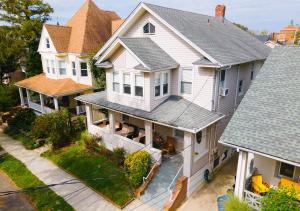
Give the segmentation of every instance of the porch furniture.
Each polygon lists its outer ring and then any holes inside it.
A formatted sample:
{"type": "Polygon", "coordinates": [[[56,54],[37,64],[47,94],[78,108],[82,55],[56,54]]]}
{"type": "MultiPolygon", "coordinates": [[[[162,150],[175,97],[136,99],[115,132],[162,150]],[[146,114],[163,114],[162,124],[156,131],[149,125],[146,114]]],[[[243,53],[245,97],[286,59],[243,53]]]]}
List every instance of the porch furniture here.
{"type": "Polygon", "coordinates": [[[262,175],[254,175],[254,177],[253,175],[251,179],[252,181],[252,188],[254,192],[260,194],[264,194],[268,192],[270,188],[270,185],[267,183],[263,181],[263,179],[262,175]]]}
{"type": "Polygon", "coordinates": [[[145,144],[145,130],[143,129],[139,129],[138,136],[134,138],[133,137],[133,141],[139,142],[140,143],[145,144]]]}
{"type": "Polygon", "coordinates": [[[284,187],[291,188],[295,189],[295,190],[297,193],[297,198],[300,202],[300,184],[296,182],[285,178],[281,178],[279,183],[278,186],[279,187],[284,187]]]}
{"type": "Polygon", "coordinates": [[[123,123],[122,125],[122,129],[121,130],[116,132],[117,134],[128,138],[134,134],[134,127],[131,126],[127,124],[123,123]]]}
{"type": "Polygon", "coordinates": [[[165,143],[166,142],[158,133],[154,132],[153,135],[153,147],[159,149],[163,148],[162,147],[165,143]]]}
{"type": "Polygon", "coordinates": [[[175,139],[172,137],[167,136],[167,141],[163,144],[162,149],[162,153],[165,154],[174,154],[175,152],[175,139]]]}

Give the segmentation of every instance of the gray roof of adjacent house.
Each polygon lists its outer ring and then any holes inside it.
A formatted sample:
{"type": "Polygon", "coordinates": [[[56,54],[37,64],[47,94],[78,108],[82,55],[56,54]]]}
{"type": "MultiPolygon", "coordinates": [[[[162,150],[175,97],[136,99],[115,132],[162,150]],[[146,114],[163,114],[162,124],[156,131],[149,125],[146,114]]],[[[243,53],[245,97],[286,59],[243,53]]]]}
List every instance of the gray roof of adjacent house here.
{"type": "Polygon", "coordinates": [[[123,44],[133,52],[144,64],[145,65],[140,65],[135,68],[139,68],[145,70],[152,71],[177,68],[178,67],[178,63],[171,57],[153,41],[149,38],[126,38],[123,37],[119,38],[123,44]]]}
{"type": "Polygon", "coordinates": [[[219,142],[248,150],[250,150],[277,158],[300,164],[300,72],[300,47],[286,46],[284,47],[276,47],[272,52],[257,76],[241,103],[222,136],[219,142]]]}
{"type": "Polygon", "coordinates": [[[235,26],[234,24],[227,20],[219,17],[215,17],[174,9],[164,7],[146,3],[143,3],[147,6],[165,21],[193,43],[217,61],[222,66],[244,63],[256,60],[266,59],[270,51],[269,47],[266,46],[249,33],[242,30],[235,26]]]}
{"type": "Polygon", "coordinates": [[[265,43],[270,40],[271,40],[271,35],[256,35],[256,38],[263,43],[265,43]]]}
{"type": "Polygon", "coordinates": [[[195,65],[197,65],[201,67],[221,67],[217,64],[215,64],[208,60],[208,59],[204,57],[200,59],[195,61],[195,62],[192,63],[195,65]]]}
{"type": "Polygon", "coordinates": [[[178,96],[171,96],[156,108],[150,112],[126,106],[115,103],[109,102],[106,97],[106,92],[98,92],[90,94],[83,95],[76,97],[76,100],[86,103],[100,106],[105,108],[114,110],[123,113],[128,114],[145,119],[152,121],[158,122],[175,127],[195,132],[206,127],[222,118],[223,116],[214,112],[209,111],[178,96]]]}

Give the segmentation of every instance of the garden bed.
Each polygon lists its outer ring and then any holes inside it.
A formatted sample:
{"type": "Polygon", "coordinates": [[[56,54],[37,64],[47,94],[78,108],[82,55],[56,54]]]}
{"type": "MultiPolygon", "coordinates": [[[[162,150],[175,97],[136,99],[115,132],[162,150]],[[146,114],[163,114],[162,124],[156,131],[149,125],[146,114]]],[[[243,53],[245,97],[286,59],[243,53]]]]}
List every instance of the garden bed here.
{"type": "MultiPolygon", "coordinates": [[[[0,158],[0,169],[4,171],[14,182],[19,188],[25,189],[37,186],[42,186],[46,185],[42,182],[27,169],[26,166],[12,156],[7,154],[0,158]]],[[[37,210],[61,210],[68,211],[74,210],[63,198],[59,196],[49,188],[37,190],[23,193],[28,197],[30,201],[37,210]]]]}
{"type": "Polygon", "coordinates": [[[125,177],[125,173],[124,169],[114,162],[105,157],[86,150],[82,143],[77,142],[70,146],[54,151],[48,151],[41,155],[51,160],[67,172],[73,175],[81,180],[86,184],[117,206],[121,208],[127,205],[134,197],[134,191],[130,185],[127,181],[125,177]]]}

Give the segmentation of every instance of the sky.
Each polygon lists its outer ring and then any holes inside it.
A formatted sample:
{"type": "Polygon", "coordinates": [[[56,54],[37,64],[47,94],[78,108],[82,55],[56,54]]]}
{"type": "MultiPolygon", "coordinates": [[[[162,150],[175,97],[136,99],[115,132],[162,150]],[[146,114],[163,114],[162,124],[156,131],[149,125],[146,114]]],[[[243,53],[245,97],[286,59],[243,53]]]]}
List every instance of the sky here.
{"type": "MultiPolygon", "coordinates": [[[[226,4],[226,19],[230,20],[230,21],[242,24],[255,31],[261,31],[266,30],[270,32],[278,31],[282,28],[287,25],[293,20],[295,24],[300,24],[300,0],[221,0],[147,0],[145,2],[178,9],[195,12],[208,15],[214,15],[214,9],[217,4],[226,4]]],[[[68,19],[78,10],[85,0],[44,0],[54,8],[54,12],[51,16],[52,18],[51,23],[59,22],[61,24],[65,24],[68,19]]],[[[104,10],[112,10],[118,13],[122,18],[126,18],[141,0],[94,0],[98,7],[104,10]]]]}

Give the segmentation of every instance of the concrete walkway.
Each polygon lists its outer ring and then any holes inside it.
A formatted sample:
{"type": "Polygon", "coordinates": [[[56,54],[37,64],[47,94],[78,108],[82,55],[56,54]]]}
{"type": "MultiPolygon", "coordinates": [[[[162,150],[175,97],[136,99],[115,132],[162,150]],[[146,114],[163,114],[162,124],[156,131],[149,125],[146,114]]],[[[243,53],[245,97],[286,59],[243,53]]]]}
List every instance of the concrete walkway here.
{"type": "MultiPolygon", "coordinates": [[[[76,179],[76,178],[62,170],[50,161],[44,158],[40,157],[41,153],[47,149],[42,148],[35,150],[26,150],[21,143],[15,140],[4,134],[0,130],[0,144],[6,152],[7,152],[25,164],[30,171],[42,181],[46,184],[61,183],[70,180],[76,179]]],[[[58,186],[50,187],[54,192],[64,198],[75,210],[81,211],[109,211],[120,210],[107,201],[101,196],[91,189],[82,183],[77,183],[79,184],[74,184],[58,186]]],[[[134,200],[131,204],[127,206],[125,210],[150,210],[151,208],[138,200],[134,200]]]]}
{"type": "Polygon", "coordinates": [[[228,189],[232,189],[232,187],[235,181],[234,176],[236,175],[237,157],[235,156],[229,160],[216,175],[212,182],[201,187],[196,190],[192,195],[179,209],[179,211],[193,210],[202,211],[217,211],[217,197],[226,194],[228,189]]]}

